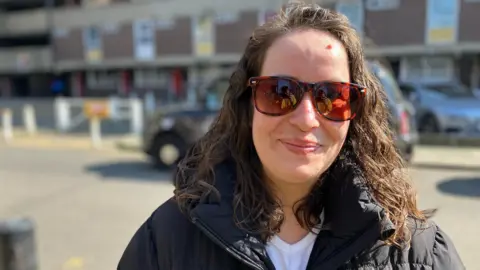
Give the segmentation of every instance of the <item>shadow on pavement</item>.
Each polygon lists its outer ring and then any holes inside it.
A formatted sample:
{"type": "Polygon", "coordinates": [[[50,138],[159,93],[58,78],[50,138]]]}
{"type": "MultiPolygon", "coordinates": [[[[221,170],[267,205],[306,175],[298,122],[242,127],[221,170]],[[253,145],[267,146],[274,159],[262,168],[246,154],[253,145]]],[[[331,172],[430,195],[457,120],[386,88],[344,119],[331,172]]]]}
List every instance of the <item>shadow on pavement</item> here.
{"type": "Polygon", "coordinates": [[[421,169],[444,170],[451,170],[467,172],[480,172],[480,166],[466,165],[461,165],[445,164],[425,163],[417,163],[419,162],[411,164],[412,169],[413,168],[421,169]]]}
{"type": "Polygon", "coordinates": [[[444,193],[447,193],[455,195],[470,197],[480,197],[480,176],[476,177],[461,177],[449,179],[443,181],[437,185],[437,189],[444,193]]]}
{"type": "Polygon", "coordinates": [[[130,161],[122,161],[94,164],[85,167],[86,171],[100,175],[102,178],[106,178],[108,180],[117,180],[140,181],[165,182],[172,182],[172,173],[169,171],[161,171],[155,168],[147,162],[135,160],[130,161]]]}

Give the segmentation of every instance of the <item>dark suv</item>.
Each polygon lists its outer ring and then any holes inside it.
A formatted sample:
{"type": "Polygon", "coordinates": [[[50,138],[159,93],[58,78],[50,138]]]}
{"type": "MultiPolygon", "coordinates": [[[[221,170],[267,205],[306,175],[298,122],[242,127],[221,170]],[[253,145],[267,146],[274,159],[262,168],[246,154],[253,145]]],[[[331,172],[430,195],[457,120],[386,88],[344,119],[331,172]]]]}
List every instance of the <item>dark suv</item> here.
{"type": "MultiPolygon", "coordinates": [[[[148,122],[144,133],[143,144],[143,149],[157,167],[164,169],[170,168],[178,162],[194,142],[206,133],[210,125],[218,113],[221,102],[213,97],[222,97],[224,92],[228,87],[228,79],[231,73],[227,73],[219,76],[205,87],[201,87],[200,92],[207,93],[207,96],[214,98],[207,98],[203,104],[180,109],[175,109],[167,111],[160,108],[148,122]]],[[[398,85],[391,72],[381,64],[377,62],[369,62],[370,67],[384,87],[388,97],[388,103],[391,113],[390,123],[395,132],[396,143],[406,161],[410,161],[412,157],[414,146],[416,144],[418,136],[416,132],[413,107],[404,99],[399,89],[398,85]]]]}

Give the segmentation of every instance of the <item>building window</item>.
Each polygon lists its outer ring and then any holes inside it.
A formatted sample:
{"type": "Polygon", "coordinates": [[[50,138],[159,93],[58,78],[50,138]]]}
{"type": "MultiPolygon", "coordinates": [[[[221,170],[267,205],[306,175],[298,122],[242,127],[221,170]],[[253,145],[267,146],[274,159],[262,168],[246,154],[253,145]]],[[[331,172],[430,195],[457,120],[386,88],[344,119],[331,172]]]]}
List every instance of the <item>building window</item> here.
{"type": "Polygon", "coordinates": [[[92,90],[103,90],[108,89],[108,90],[116,88],[118,85],[119,79],[119,75],[117,72],[107,71],[91,71],[87,73],[86,79],[87,87],[88,88],[92,90]]]}
{"type": "Polygon", "coordinates": [[[450,81],[454,80],[455,74],[455,66],[454,59],[450,57],[406,57],[401,60],[400,81],[430,81],[435,82],[446,81],[450,81]]]}
{"type": "Polygon", "coordinates": [[[162,88],[167,88],[169,83],[169,75],[166,71],[158,69],[138,69],[134,71],[134,86],[141,89],[148,88],[153,88],[157,89],[162,88]]]}

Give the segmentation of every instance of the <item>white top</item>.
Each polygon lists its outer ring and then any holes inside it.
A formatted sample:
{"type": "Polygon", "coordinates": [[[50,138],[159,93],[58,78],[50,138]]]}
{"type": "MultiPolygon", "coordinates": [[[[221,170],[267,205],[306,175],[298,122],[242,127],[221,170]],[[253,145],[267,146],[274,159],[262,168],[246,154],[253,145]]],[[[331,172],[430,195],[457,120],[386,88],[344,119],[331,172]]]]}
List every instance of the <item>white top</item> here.
{"type": "Polygon", "coordinates": [[[267,243],[266,250],[275,267],[276,270],[305,270],[316,238],[317,234],[311,232],[298,242],[293,244],[289,244],[284,241],[276,235],[267,243]]]}

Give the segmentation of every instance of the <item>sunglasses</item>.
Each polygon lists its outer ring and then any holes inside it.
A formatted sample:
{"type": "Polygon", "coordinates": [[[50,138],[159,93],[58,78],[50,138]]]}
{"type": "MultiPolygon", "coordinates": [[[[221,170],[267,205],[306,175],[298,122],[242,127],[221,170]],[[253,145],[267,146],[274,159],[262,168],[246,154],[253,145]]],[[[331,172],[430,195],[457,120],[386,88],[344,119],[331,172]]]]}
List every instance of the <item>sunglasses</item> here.
{"type": "Polygon", "coordinates": [[[252,88],[254,106],[260,113],[271,116],[278,116],[285,115],[295,110],[303,99],[306,92],[312,92],[314,106],[320,114],[328,120],[340,122],[350,120],[354,118],[366,94],[365,87],[352,83],[338,82],[327,82],[309,83],[300,81],[296,79],[284,76],[262,76],[249,78],[248,86],[252,88]]]}

